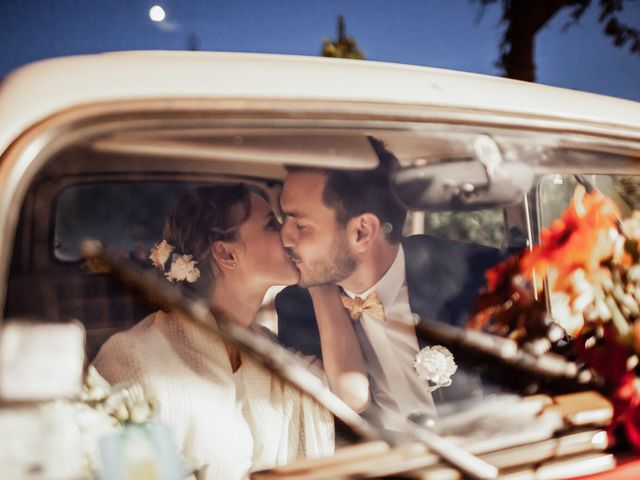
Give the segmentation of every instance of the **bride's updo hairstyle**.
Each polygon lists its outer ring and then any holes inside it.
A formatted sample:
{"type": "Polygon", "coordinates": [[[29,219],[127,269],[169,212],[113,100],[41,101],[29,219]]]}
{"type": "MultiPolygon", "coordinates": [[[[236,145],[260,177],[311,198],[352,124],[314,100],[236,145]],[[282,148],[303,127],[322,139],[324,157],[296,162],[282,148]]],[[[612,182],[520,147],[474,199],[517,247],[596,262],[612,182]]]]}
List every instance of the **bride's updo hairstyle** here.
{"type": "Polygon", "coordinates": [[[208,296],[214,285],[216,265],[211,256],[210,248],[215,241],[236,241],[238,227],[247,220],[251,212],[250,192],[247,186],[243,183],[200,187],[184,195],[172,208],[165,220],[162,238],[175,247],[177,253],[181,254],[192,255],[200,272],[200,278],[194,283],[190,284],[183,282],[185,286],[200,295],[208,296]]]}

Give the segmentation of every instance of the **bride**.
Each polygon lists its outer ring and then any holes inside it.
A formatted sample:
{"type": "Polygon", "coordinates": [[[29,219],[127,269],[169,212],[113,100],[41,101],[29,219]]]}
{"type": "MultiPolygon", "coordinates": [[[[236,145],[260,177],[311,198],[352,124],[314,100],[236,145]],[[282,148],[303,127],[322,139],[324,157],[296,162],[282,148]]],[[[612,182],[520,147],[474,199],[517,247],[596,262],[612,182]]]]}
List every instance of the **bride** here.
{"type": "MultiPolygon", "coordinates": [[[[258,365],[252,358],[189,323],[176,312],[157,311],[130,329],[112,336],[102,347],[94,363],[98,371],[111,383],[132,380],[141,384],[146,394],[155,400],[158,419],[170,426],[183,456],[207,479],[239,479],[247,477],[250,471],[285,464],[296,458],[325,456],[332,453],[334,445],[333,419],[326,410],[258,365]]],[[[281,226],[265,200],[242,184],[200,187],[181,198],[166,218],[162,240],[152,249],[151,260],[170,281],[179,282],[209,299],[211,310],[248,328],[252,325],[266,291],[270,286],[297,283],[298,272],[284,251],[279,234],[281,226]]],[[[368,404],[368,384],[361,354],[347,314],[343,309],[336,286],[313,288],[312,296],[317,313],[329,321],[317,322],[332,330],[323,332],[323,358],[330,387],[355,410],[362,410],[368,404]]]]}

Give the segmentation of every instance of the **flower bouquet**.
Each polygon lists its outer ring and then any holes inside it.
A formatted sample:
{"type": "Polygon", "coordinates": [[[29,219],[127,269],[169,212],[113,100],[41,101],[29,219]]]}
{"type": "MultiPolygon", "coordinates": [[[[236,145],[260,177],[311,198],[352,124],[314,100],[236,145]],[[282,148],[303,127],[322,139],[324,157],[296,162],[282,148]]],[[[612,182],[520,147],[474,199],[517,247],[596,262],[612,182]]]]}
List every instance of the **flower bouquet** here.
{"type": "Polygon", "coordinates": [[[508,259],[486,272],[487,288],[479,297],[468,326],[472,328],[512,338],[525,348],[541,354],[551,349],[569,356],[582,363],[599,379],[602,390],[614,404],[614,415],[609,430],[610,438],[621,429],[632,446],[640,451],[640,387],[638,361],[640,348],[640,211],[635,211],[629,218],[621,220],[617,206],[608,198],[597,191],[588,192],[578,185],[568,208],[561,217],[541,233],[541,244],[508,259]]]}
{"type": "Polygon", "coordinates": [[[129,425],[143,425],[153,418],[154,407],[153,402],[145,397],[140,386],[136,383],[111,385],[103,378],[93,366],[89,366],[83,385],[80,401],[74,403],[77,421],[82,440],[83,452],[88,470],[88,478],[97,475],[101,468],[99,442],[103,438],[117,434],[129,425]]]}

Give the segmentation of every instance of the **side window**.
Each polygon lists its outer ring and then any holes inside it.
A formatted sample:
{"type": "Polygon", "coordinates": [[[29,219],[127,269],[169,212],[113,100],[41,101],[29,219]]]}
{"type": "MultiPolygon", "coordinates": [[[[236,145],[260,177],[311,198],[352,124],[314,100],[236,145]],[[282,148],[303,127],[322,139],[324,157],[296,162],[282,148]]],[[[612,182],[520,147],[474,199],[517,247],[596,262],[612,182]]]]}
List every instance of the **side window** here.
{"type": "MultiPolygon", "coordinates": [[[[132,182],[120,181],[106,182],[105,181],[72,185],[61,191],[54,200],[53,251],[54,259],[64,263],[80,261],[80,246],[85,239],[96,239],[109,248],[133,260],[149,265],[148,257],[150,248],[161,239],[164,218],[173,205],[184,193],[204,184],[196,181],[140,181],[132,182]]],[[[249,187],[268,200],[268,195],[257,186],[249,187]]],[[[208,186],[216,182],[207,182],[208,186]]]]}
{"type": "MultiPolygon", "coordinates": [[[[579,182],[575,175],[556,174],[542,177],[538,186],[538,217],[540,228],[549,227],[564,211],[568,207],[575,189],[579,182]]],[[[622,218],[629,216],[633,210],[640,208],[640,176],[622,175],[583,175],[584,180],[615,202],[620,210],[622,218]]]]}
{"type": "Polygon", "coordinates": [[[505,225],[503,209],[485,209],[469,212],[413,212],[409,214],[405,230],[407,234],[423,233],[437,237],[500,248],[504,245],[505,237],[505,225]]]}
{"type": "MultiPolygon", "coordinates": [[[[549,227],[556,219],[560,218],[569,205],[576,186],[580,183],[585,183],[597,189],[612,200],[618,207],[623,219],[631,215],[632,211],[640,207],[640,176],[618,175],[584,175],[580,177],[574,175],[556,174],[542,177],[538,185],[537,200],[538,221],[540,229],[549,227]]],[[[553,317],[562,319],[562,324],[571,325],[574,321],[578,326],[582,321],[581,314],[574,313],[569,305],[569,298],[565,293],[553,292],[548,297],[549,308],[553,317]]]]}

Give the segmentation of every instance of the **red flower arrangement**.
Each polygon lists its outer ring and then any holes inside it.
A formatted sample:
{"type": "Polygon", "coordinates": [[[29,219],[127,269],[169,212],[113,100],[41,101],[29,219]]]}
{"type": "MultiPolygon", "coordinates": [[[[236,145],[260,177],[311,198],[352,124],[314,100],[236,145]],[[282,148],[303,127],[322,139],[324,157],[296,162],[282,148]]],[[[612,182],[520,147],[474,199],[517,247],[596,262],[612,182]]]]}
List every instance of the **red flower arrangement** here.
{"type": "Polygon", "coordinates": [[[586,193],[582,186],[577,186],[570,205],[561,217],[541,233],[541,244],[506,260],[486,272],[487,288],[478,299],[475,312],[469,322],[470,327],[513,338],[522,344],[547,336],[550,324],[559,324],[571,338],[572,352],[603,380],[605,392],[614,404],[614,415],[609,430],[610,436],[621,427],[634,448],[640,450],[640,382],[636,374],[640,349],[640,212],[636,212],[628,219],[620,221],[617,207],[610,199],[596,191],[586,193]],[[539,300],[545,291],[549,297],[553,319],[547,312],[546,304],[539,300]]]}

